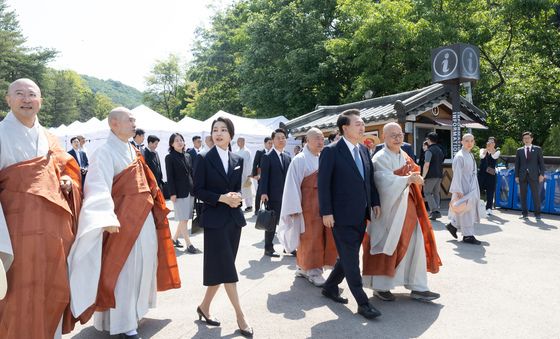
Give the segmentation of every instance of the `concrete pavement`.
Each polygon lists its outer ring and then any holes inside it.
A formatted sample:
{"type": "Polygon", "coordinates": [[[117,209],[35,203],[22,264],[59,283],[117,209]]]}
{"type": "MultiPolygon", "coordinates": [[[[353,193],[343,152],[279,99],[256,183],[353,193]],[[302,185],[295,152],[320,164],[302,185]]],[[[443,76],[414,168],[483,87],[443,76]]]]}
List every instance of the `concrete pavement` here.
{"type": "MultiPolygon", "coordinates": [[[[252,214],[247,212],[248,224],[243,230],[237,261],[239,276],[238,290],[246,317],[254,329],[256,338],[512,338],[560,338],[560,216],[545,215],[542,222],[537,223],[533,217],[527,222],[518,219],[520,211],[497,210],[492,218],[484,219],[476,229],[477,238],[483,242],[483,246],[465,244],[453,239],[445,229],[446,217],[433,223],[439,252],[443,265],[438,275],[428,274],[430,289],[441,294],[441,298],[429,304],[409,299],[407,290],[400,288],[393,291],[397,297],[396,302],[384,302],[374,298],[369,299],[383,314],[372,322],[356,315],[357,307],[344,281],[341,286],[350,301],[348,305],[337,304],[322,296],[319,289],[302,278],[295,278],[295,258],[288,256],[277,258],[263,257],[263,232],[255,229],[252,214]]],[[[221,320],[222,327],[209,327],[199,321],[195,311],[206,289],[202,285],[202,254],[192,255],[177,251],[183,288],[158,294],[158,307],[150,311],[138,328],[142,338],[237,338],[235,314],[222,287],[212,304],[211,315],[221,320]]],[[[95,331],[91,321],[63,338],[67,339],[112,338],[108,334],[95,331]]],[[[194,245],[202,249],[203,237],[201,233],[192,237],[194,245]]],[[[173,232],[177,224],[170,215],[173,232]]],[[[276,244],[276,250],[281,252],[281,246],[276,244]]],[[[371,296],[373,291],[365,290],[371,296]]]]}

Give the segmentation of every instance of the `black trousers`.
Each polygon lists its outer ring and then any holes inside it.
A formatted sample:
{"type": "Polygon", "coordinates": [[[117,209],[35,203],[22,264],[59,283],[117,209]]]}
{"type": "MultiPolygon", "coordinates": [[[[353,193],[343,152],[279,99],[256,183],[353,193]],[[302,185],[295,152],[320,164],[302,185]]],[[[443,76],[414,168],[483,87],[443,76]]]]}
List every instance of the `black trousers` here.
{"type": "Polygon", "coordinates": [[[533,203],[535,208],[534,215],[538,217],[541,213],[540,203],[539,184],[538,180],[532,180],[527,176],[523,178],[519,177],[520,197],[522,210],[522,214],[527,217],[528,213],[527,202],[527,197],[528,185],[530,188],[532,193],[533,203]]]}
{"type": "Polygon", "coordinates": [[[485,190],[486,192],[486,209],[492,209],[494,204],[494,200],[496,187],[496,181],[497,183],[496,175],[492,175],[485,173],[481,176],[481,188],[485,190]]]}
{"type": "Polygon", "coordinates": [[[274,251],[273,242],[276,231],[277,226],[279,222],[282,202],[280,201],[270,201],[269,199],[268,205],[275,213],[275,219],[276,217],[274,229],[273,231],[265,231],[265,238],[264,236],[265,245],[264,247],[265,251],[274,251]]]}
{"type": "Polygon", "coordinates": [[[339,291],[338,286],[345,277],[352,294],[358,305],[363,305],[368,303],[368,298],[363,289],[362,277],[360,272],[359,259],[359,254],[360,248],[365,232],[365,224],[360,225],[346,226],[336,225],[333,229],[333,235],[339,256],[333,269],[322,288],[332,293],[338,295],[339,291]]]}

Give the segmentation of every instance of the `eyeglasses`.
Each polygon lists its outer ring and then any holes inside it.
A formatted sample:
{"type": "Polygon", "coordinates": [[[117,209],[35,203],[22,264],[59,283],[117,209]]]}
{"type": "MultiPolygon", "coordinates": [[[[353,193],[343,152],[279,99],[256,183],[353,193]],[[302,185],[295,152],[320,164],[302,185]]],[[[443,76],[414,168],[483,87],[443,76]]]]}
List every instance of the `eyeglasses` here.
{"type": "Polygon", "coordinates": [[[398,134],[393,134],[389,135],[390,138],[395,139],[400,139],[404,138],[404,134],[402,133],[398,134]]]}

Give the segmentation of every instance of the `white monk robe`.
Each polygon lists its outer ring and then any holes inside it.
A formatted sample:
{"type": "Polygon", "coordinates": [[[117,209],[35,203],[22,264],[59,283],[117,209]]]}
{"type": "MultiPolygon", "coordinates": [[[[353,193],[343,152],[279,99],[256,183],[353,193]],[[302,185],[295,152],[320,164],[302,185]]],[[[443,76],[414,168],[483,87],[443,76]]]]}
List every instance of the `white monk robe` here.
{"type": "MultiPolygon", "coordinates": [[[[31,129],[24,125],[16,118],[14,114],[10,111],[0,124],[0,170],[14,164],[42,156],[45,156],[49,150],[49,143],[43,127],[40,125],[38,117],[31,129]]],[[[7,224],[2,210],[0,205],[0,259],[2,260],[4,268],[7,271],[13,261],[13,253],[10,240],[7,229],[7,224]]],[[[62,334],[62,320],[55,334],[55,338],[60,338],[62,334]]]]}
{"type": "Polygon", "coordinates": [[[480,221],[480,216],[482,215],[480,201],[480,192],[477,177],[477,166],[473,154],[462,149],[454,157],[452,165],[453,175],[449,191],[451,193],[462,193],[464,197],[457,202],[467,201],[467,210],[460,214],[455,214],[450,208],[448,215],[451,222],[464,236],[474,236],[474,224],[480,221]]]}
{"type": "Polygon", "coordinates": [[[282,206],[279,223],[277,230],[277,235],[281,244],[288,253],[297,249],[300,243],[300,234],[305,232],[305,226],[302,208],[302,198],[301,185],[304,178],[317,171],[319,166],[319,157],[310,152],[306,144],[303,150],[293,158],[287,171],[282,202],[282,206]],[[298,214],[293,218],[291,214],[298,214]]]}
{"type": "MultiPolygon", "coordinates": [[[[401,149],[398,155],[385,147],[374,155],[372,159],[374,167],[374,176],[375,184],[380,196],[381,215],[378,219],[372,218],[366,229],[370,237],[371,255],[382,253],[389,256],[394,254],[402,232],[408,205],[409,188],[408,177],[395,175],[394,171],[404,166],[406,162],[401,149]]],[[[363,275],[363,286],[382,291],[388,291],[397,286],[403,286],[409,290],[422,291],[428,291],[425,248],[423,234],[418,223],[413,233],[406,254],[397,266],[394,277],[379,275],[363,275]]]]}
{"type": "Polygon", "coordinates": [[[251,178],[247,177],[251,175],[252,167],[252,158],[250,150],[245,147],[243,148],[238,150],[236,154],[242,157],[244,160],[243,164],[241,189],[242,197],[245,201],[245,207],[252,207],[253,205],[252,182],[251,178]]]}
{"type": "MultiPolygon", "coordinates": [[[[101,268],[103,228],[109,226],[121,226],[114,212],[114,203],[111,195],[113,178],[129,166],[136,157],[136,153],[128,142],[123,142],[110,132],[106,143],[98,148],[90,159],[89,168],[84,187],[84,200],[79,219],[78,233],[67,263],[69,263],[72,313],[77,317],[95,302],[101,268]]],[[[139,320],[145,316],[149,308],[155,307],[156,297],[156,277],[158,245],[154,220],[150,212],[118,278],[114,293],[115,293],[116,308],[103,312],[94,312],[94,327],[99,330],[106,330],[113,334],[125,333],[137,328],[139,320]]]]}

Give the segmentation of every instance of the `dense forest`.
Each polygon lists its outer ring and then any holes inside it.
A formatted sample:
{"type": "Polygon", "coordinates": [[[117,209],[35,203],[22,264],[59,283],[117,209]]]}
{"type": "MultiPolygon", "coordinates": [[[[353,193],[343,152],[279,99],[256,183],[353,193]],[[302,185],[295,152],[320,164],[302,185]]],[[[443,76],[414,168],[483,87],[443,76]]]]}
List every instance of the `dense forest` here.
{"type": "MultiPolygon", "coordinates": [[[[419,88],[431,84],[430,53],[433,48],[460,42],[479,46],[481,53],[481,79],[474,86],[473,102],[488,113],[489,130],[476,135],[481,139],[493,134],[502,143],[515,146],[524,130],[534,131],[536,144],[544,145],[546,154],[558,154],[560,148],[560,0],[247,0],[238,0],[228,7],[216,13],[209,24],[199,29],[192,50],[193,58],[186,66],[175,56],[156,62],[148,77],[142,99],[151,108],[177,121],[186,115],[203,120],[219,110],[250,117],[266,117],[282,115],[292,118],[313,110],[316,105],[341,104],[362,99],[366,90],[380,96],[419,88]]],[[[62,77],[68,82],[74,76],[46,69],[44,63],[56,56],[56,52],[48,49],[24,49],[18,45],[22,38],[14,16],[0,0],[0,33],[10,39],[0,39],[0,45],[13,40],[14,47],[0,50],[0,90],[4,89],[8,80],[21,76],[33,77],[48,87],[62,77]]],[[[77,115],[58,117],[72,111],[48,98],[57,90],[45,93],[46,108],[43,114],[50,123],[72,120],[77,115]]],[[[90,88],[92,95],[87,94],[91,105],[79,111],[78,117],[96,115],[104,108],[103,98],[92,99],[98,95],[90,88]]]]}

